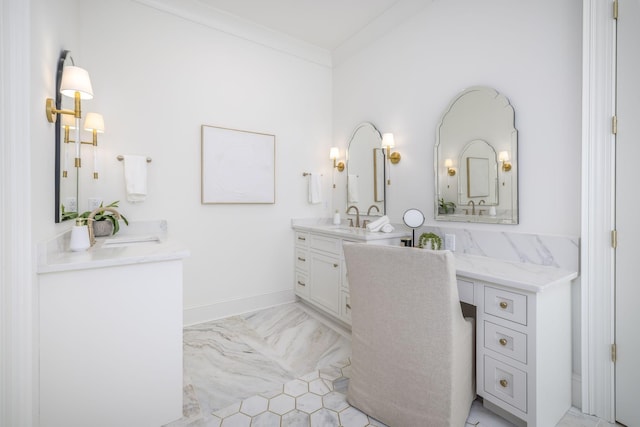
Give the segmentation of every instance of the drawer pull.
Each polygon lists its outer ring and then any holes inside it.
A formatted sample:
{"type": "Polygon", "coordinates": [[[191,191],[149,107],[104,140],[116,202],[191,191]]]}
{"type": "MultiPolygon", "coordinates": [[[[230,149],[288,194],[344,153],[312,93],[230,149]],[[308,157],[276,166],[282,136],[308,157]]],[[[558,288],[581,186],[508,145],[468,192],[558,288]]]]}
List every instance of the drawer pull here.
{"type": "Polygon", "coordinates": [[[304,287],[307,285],[303,282],[299,281],[297,281],[297,284],[300,286],[304,287]]]}
{"type": "Polygon", "coordinates": [[[499,341],[500,345],[505,346],[506,346],[508,342],[507,339],[503,338],[499,339],[499,341]]]}
{"type": "Polygon", "coordinates": [[[335,263],[334,263],[333,266],[335,268],[336,268],[340,265],[335,263]]]}
{"type": "Polygon", "coordinates": [[[306,259],[301,257],[296,258],[300,261],[305,262],[306,262],[306,259]]]}
{"type": "Polygon", "coordinates": [[[501,379],[499,382],[500,385],[504,388],[506,388],[508,385],[508,381],[505,379],[501,379]]]}
{"type": "Polygon", "coordinates": [[[350,310],[351,308],[350,304],[347,303],[345,306],[346,306],[346,308],[350,310]]]}
{"type": "Polygon", "coordinates": [[[298,239],[298,240],[305,241],[306,241],[306,238],[304,237],[299,236],[298,239]]]}
{"type": "Polygon", "coordinates": [[[504,301],[501,301],[499,304],[500,308],[505,309],[508,307],[508,303],[504,301]]]}

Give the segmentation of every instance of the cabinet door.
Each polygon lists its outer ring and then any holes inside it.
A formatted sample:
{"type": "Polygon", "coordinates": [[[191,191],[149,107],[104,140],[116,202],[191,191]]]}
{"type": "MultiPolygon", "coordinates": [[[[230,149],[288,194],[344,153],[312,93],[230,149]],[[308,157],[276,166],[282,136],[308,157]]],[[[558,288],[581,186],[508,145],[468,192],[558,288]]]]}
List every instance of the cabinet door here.
{"type": "Polygon", "coordinates": [[[340,259],[336,257],[324,255],[319,253],[311,252],[310,257],[310,275],[311,273],[309,295],[311,300],[316,303],[322,306],[334,314],[339,315],[340,309],[340,291],[341,275],[342,268],[340,259]]]}

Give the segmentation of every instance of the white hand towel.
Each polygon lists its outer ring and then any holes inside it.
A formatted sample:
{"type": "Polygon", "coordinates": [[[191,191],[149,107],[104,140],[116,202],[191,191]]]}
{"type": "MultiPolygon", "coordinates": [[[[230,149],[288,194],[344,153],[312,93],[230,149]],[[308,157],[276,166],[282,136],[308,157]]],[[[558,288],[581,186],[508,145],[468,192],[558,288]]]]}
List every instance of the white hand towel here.
{"type": "Polygon", "coordinates": [[[311,204],[317,204],[322,202],[322,196],[321,198],[322,188],[321,175],[319,174],[313,173],[309,175],[309,179],[308,184],[309,184],[308,193],[308,202],[311,204]]]}
{"type": "Polygon", "coordinates": [[[380,231],[380,230],[385,224],[389,224],[390,223],[389,218],[385,215],[380,218],[368,224],[367,225],[366,227],[368,231],[375,232],[380,231]]]}
{"type": "Polygon", "coordinates": [[[359,198],[358,183],[358,175],[352,174],[348,174],[348,203],[357,203],[359,198]]]}
{"type": "Polygon", "coordinates": [[[387,223],[388,224],[384,224],[381,228],[380,231],[384,233],[389,233],[394,231],[395,230],[393,226],[391,224],[387,223]]]}
{"type": "Polygon", "coordinates": [[[128,202],[141,202],[146,199],[147,191],[147,162],[145,156],[131,155],[124,155],[124,170],[127,198],[128,202]]]}

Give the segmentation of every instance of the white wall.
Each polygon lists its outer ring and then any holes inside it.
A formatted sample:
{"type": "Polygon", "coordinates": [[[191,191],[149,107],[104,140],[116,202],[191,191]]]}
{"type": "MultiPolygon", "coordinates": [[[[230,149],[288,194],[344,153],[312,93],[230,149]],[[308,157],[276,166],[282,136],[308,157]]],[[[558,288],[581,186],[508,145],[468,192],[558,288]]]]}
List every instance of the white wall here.
{"type": "Polygon", "coordinates": [[[278,292],[292,292],[293,275],[291,217],[327,216],[330,204],[310,206],[306,201],[306,178],[302,178],[302,171],[322,171],[329,167],[328,152],[331,142],[331,69],[148,7],[134,2],[122,0],[105,2],[95,0],[80,2],[80,45],[82,64],[91,74],[95,98],[83,104],[84,111],[99,111],[104,115],[106,131],[98,140],[102,152],[100,181],[83,182],[82,193],[87,197],[97,196],[108,202],[120,200],[121,211],[129,220],[168,219],[170,235],[191,249],[191,257],[185,261],[184,303],[186,309],[278,292]],[[265,205],[201,205],[200,200],[200,132],[202,124],[274,134],[276,138],[276,203],[265,205]],[[118,154],[143,154],[153,159],[148,169],[148,198],[144,203],[132,204],[125,199],[122,163],[115,160],[118,154]]]}
{"type": "MultiPolygon", "coordinates": [[[[433,175],[433,151],[436,127],[446,106],[461,90],[476,85],[490,86],[508,97],[515,110],[516,127],[519,132],[519,191],[520,225],[507,227],[509,231],[517,231],[578,236],[580,231],[581,53],[581,4],[580,0],[562,1],[515,2],[506,0],[434,1],[411,19],[348,60],[334,66],[333,139],[345,149],[351,131],[360,121],[369,120],[382,132],[394,132],[397,150],[402,154],[402,161],[391,168],[392,184],[388,189],[387,209],[393,222],[400,222],[404,210],[413,206],[424,211],[428,223],[433,223],[434,188],[433,175]]],[[[345,195],[336,194],[336,204],[344,204],[345,195]]],[[[505,226],[488,226],[482,228],[504,230],[505,226]]]]}
{"type": "MultiPolygon", "coordinates": [[[[509,98],[515,110],[515,123],[518,130],[519,208],[519,224],[515,226],[441,223],[437,225],[487,230],[573,236],[580,236],[581,148],[581,69],[582,6],[579,0],[557,2],[552,0],[520,2],[504,0],[434,1],[407,22],[350,58],[334,65],[333,104],[333,139],[345,149],[352,129],[361,121],[370,121],[382,132],[394,132],[397,151],[402,155],[401,163],[391,166],[392,185],[387,189],[387,210],[392,222],[401,223],[404,210],[414,207],[424,211],[427,225],[435,225],[434,211],[433,151],[436,127],[444,110],[456,94],[471,86],[484,85],[492,87],[509,98]]],[[[578,279],[572,284],[573,370],[578,376],[581,371],[580,346],[580,287],[578,279]]],[[[345,206],[344,176],[340,176],[342,190],[333,198],[336,206],[345,206]]],[[[579,384],[575,383],[574,404],[580,406],[579,384]]]]}

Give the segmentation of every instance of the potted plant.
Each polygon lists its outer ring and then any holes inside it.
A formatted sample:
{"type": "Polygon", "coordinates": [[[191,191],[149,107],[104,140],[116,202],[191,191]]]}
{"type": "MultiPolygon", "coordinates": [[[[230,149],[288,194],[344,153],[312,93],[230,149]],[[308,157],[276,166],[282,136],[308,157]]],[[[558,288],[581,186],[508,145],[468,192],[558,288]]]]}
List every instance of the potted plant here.
{"type": "Polygon", "coordinates": [[[439,201],[438,213],[441,214],[445,214],[454,213],[455,211],[456,206],[454,202],[445,202],[443,197],[439,201]]]}
{"type": "Polygon", "coordinates": [[[436,250],[440,250],[442,247],[442,242],[441,238],[437,235],[433,233],[422,233],[418,240],[418,247],[436,250]]]}
{"type": "MultiPolygon", "coordinates": [[[[113,212],[107,211],[100,211],[93,217],[94,221],[93,225],[94,231],[94,235],[97,237],[110,235],[114,235],[118,232],[120,228],[118,219],[113,212]]],[[[79,215],[75,212],[69,212],[65,213],[63,209],[63,219],[69,219],[82,218],[87,219],[92,211],[86,211],[79,215]]],[[[119,201],[115,201],[104,207],[107,208],[117,208],[119,201]]],[[[127,218],[120,213],[120,217],[126,225],[129,225],[127,218]]],[[[103,207],[102,202],[100,207],[103,207]]]]}

